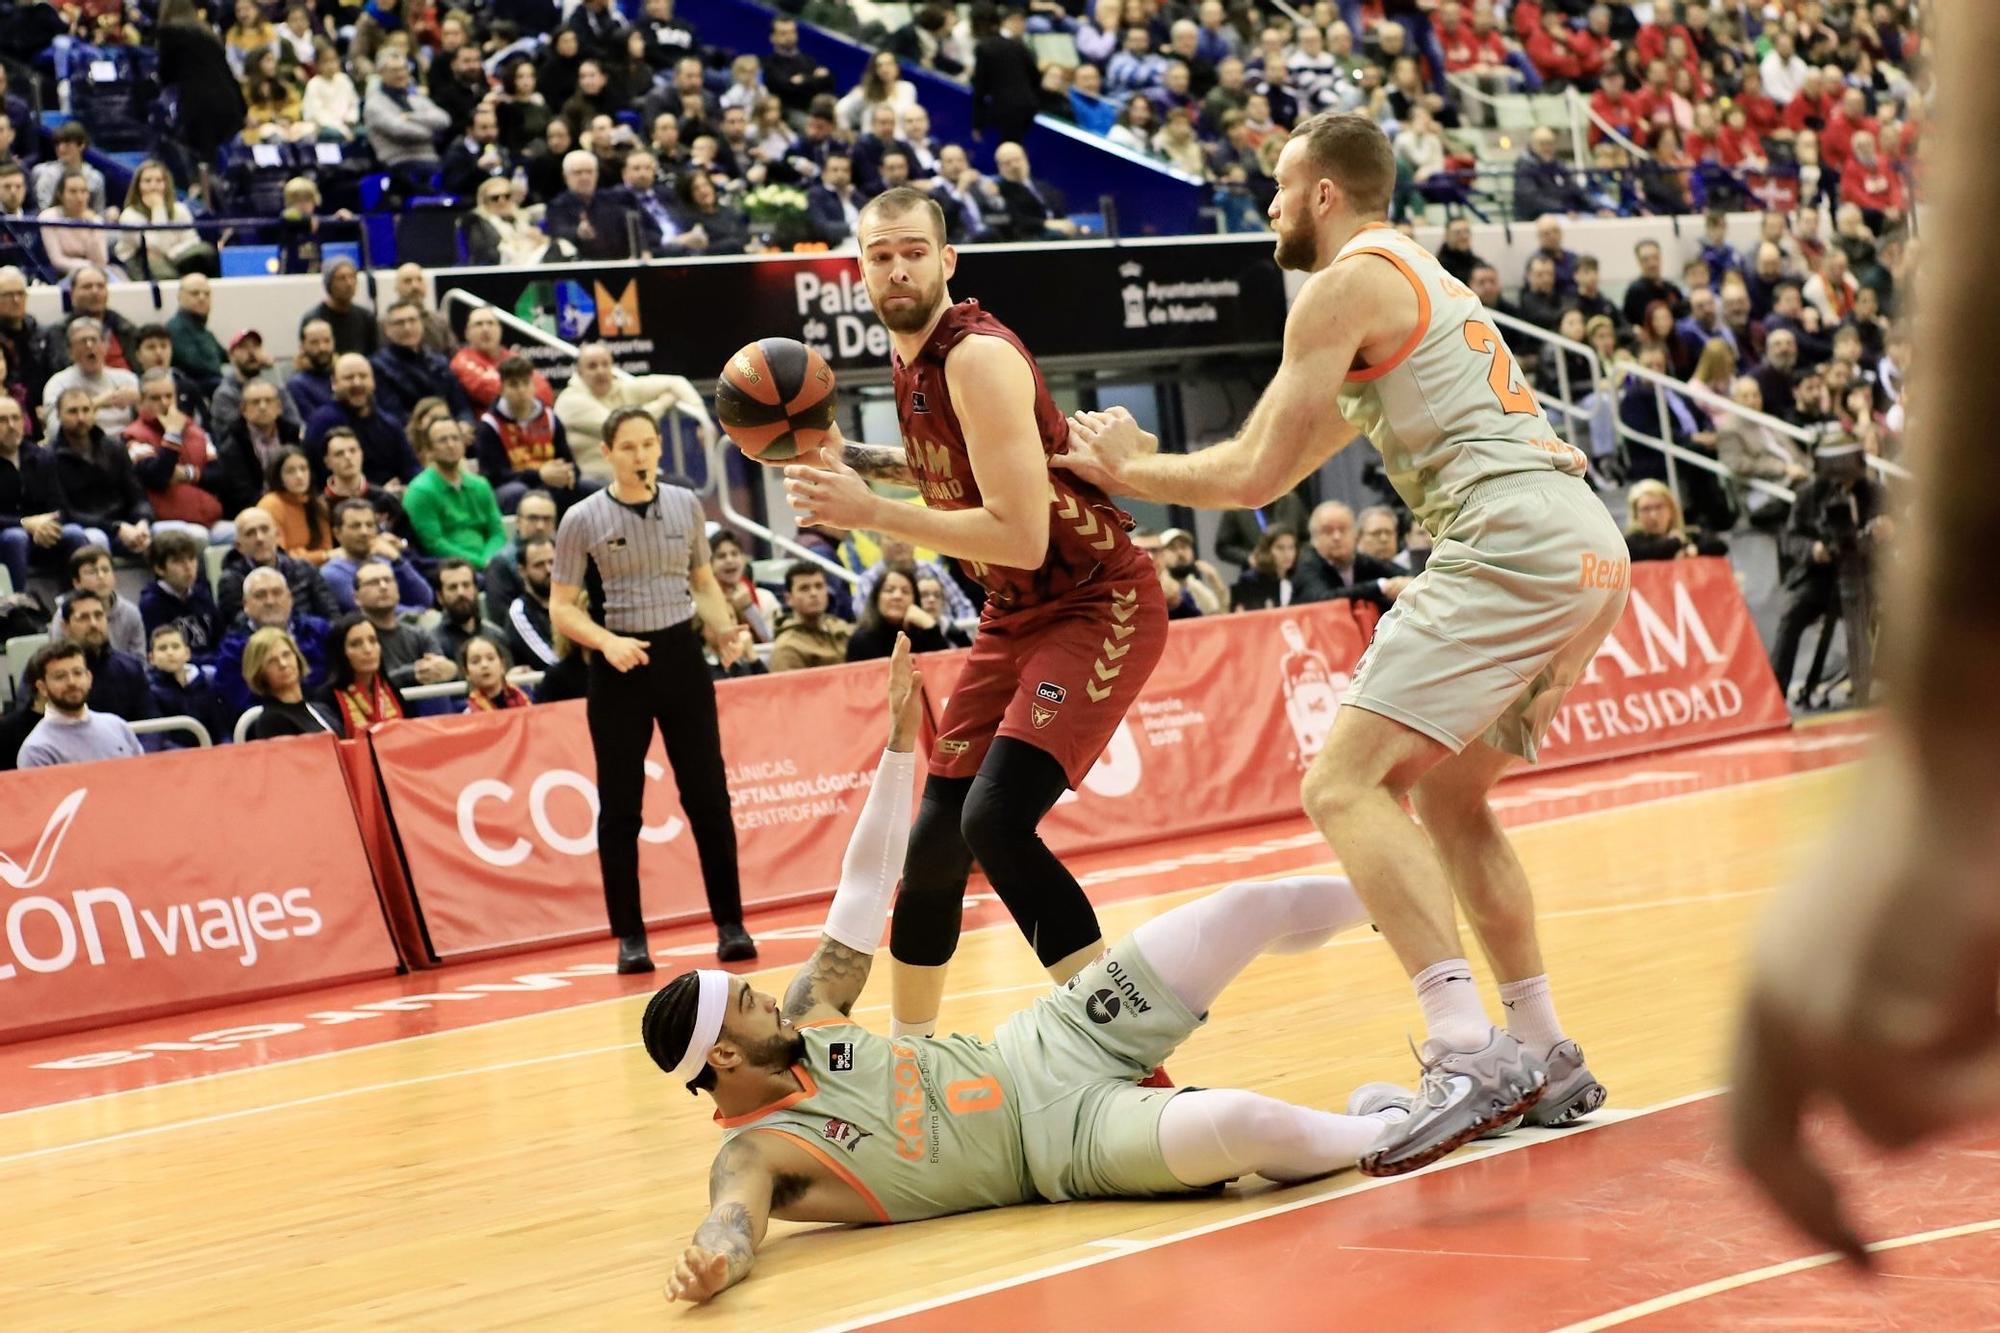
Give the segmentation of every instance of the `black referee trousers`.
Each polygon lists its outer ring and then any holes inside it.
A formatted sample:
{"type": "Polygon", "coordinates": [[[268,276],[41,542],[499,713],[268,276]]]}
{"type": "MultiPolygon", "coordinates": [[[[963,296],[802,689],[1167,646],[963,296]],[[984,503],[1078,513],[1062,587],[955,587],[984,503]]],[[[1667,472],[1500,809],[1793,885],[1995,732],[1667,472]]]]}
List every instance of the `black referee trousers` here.
{"type": "Polygon", "coordinates": [[[657,722],[697,851],[711,915],[717,925],[741,925],[742,912],[736,841],[720,740],[716,695],[699,636],[692,620],[664,631],[631,635],[648,645],[649,662],[621,674],[598,653],[588,670],[587,719],[595,756],[600,805],[597,824],[598,850],[610,927],[614,935],[624,938],[644,932],[640,895],[638,838],[642,825],[646,754],[657,722]]]}

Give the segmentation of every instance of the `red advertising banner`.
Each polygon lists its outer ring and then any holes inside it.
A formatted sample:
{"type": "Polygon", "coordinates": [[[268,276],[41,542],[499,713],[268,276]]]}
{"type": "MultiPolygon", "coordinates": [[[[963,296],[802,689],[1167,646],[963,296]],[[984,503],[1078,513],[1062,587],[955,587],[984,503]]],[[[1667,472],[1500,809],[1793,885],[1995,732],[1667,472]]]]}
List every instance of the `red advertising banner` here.
{"type": "MultiPolygon", "coordinates": [[[[574,701],[531,709],[401,721],[374,732],[374,749],[432,950],[440,958],[604,933],[608,930],[596,849],[597,789],[583,702],[574,701]]],[[[721,728],[734,810],[744,902],[751,907],[833,892],[843,852],[877,765],[887,731],[886,662],[869,663],[724,681],[718,685],[721,728]]],[[[649,754],[640,865],[644,911],[649,923],[707,914],[699,866],[658,735],[649,754]]]]}
{"type": "Polygon", "coordinates": [[[351,808],[334,740],[322,737],[168,752],[144,758],[0,773],[0,809],[7,812],[0,876],[6,891],[0,946],[0,1042],[393,972],[397,962],[351,808]]]}
{"type": "MultiPolygon", "coordinates": [[[[1330,602],[1266,612],[1174,623],[1167,652],[1107,748],[1080,788],[1061,799],[1041,828],[1057,852],[1111,847],[1297,814],[1300,777],[1321,747],[1362,646],[1359,628],[1344,602],[1330,602]]],[[[935,654],[921,658],[928,693],[939,716],[961,670],[963,654],[935,654]]]]}
{"type": "MultiPolygon", "coordinates": [[[[1347,602],[1334,602],[1174,624],[1167,654],[1081,789],[1062,798],[1043,827],[1058,852],[1103,849],[1297,814],[1299,780],[1324,741],[1363,647],[1363,629],[1347,602]]],[[[595,842],[594,762],[580,702],[524,710],[404,721],[376,730],[373,746],[432,950],[440,958],[597,934],[606,930],[595,842]]],[[[1544,767],[1578,763],[1784,726],[1789,719],[1726,561],[1686,561],[1634,566],[1632,601],[1623,622],[1557,717],[1544,749],[1544,767]]],[[[830,894],[884,734],[886,662],[725,681],[717,688],[747,906],[830,894]]],[[[650,754],[641,871],[647,920],[696,919],[707,911],[697,863],[658,739],[650,754]]],[[[963,667],[962,652],[920,657],[931,717],[940,716],[963,667]]]]}
{"type": "Polygon", "coordinates": [[[1791,718],[1727,559],[1711,557],[1632,564],[1630,600],[1619,624],[1557,714],[1542,747],[1540,767],[1562,766],[1786,727],[1791,718]]]}

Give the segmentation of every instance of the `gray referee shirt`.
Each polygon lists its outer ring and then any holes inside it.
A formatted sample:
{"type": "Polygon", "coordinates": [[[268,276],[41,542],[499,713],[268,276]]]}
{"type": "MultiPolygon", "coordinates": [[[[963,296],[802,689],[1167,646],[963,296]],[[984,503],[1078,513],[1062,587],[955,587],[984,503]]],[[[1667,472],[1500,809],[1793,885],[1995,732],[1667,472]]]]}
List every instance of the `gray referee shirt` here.
{"type": "Polygon", "coordinates": [[[564,585],[585,586],[588,568],[594,565],[601,580],[605,629],[632,636],[664,630],[688,621],[697,613],[689,585],[690,572],[710,564],[705,516],[693,491],[661,484],[653,500],[640,511],[616,499],[608,485],[572,507],[563,517],[556,536],[553,581],[564,585]]]}

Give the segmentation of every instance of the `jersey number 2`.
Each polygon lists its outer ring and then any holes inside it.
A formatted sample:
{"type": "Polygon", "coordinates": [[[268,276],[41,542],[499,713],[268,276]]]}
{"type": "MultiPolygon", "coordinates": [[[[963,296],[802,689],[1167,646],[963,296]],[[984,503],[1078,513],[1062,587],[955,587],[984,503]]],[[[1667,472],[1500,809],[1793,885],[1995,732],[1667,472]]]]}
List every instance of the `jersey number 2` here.
{"type": "Polygon", "coordinates": [[[1538,404],[1526,383],[1515,384],[1516,365],[1495,330],[1483,321],[1472,319],[1464,324],[1464,336],[1468,347],[1476,353],[1491,356],[1488,382],[1505,413],[1534,415],[1539,412],[1538,404]]]}

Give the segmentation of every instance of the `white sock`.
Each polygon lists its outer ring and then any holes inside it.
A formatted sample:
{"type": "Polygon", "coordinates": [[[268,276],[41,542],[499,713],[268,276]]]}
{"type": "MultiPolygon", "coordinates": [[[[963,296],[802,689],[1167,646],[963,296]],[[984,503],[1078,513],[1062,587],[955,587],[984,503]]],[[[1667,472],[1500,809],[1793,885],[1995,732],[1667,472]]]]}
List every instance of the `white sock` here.
{"type": "Polygon", "coordinates": [[[914,1036],[928,1038],[934,1036],[938,1018],[934,1016],[928,1019],[917,1021],[906,1021],[892,1017],[891,1026],[891,1037],[914,1036]]]}
{"type": "Polygon", "coordinates": [[[1554,1009],[1547,975],[1539,976],[1501,984],[1498,990],[1504,1007],[1507,1031],[1538,1057],[1545,1057],[1553,1047],[1566,1039],[1554,1009]]]}
{"type": "Polygon", "coordinates": [[[1180,1092],[1164,1108],[1157,1131],[1164,1164],[1175,1178],[1190,1186],[1203,1186],[1255,1173],[1282,1184],[1315,1178],[1350,1166],[1381,1137],[1387,1116],[1349,1116],[1291,1104],[1239,1089],[1205,1089],[1180,1092]]]}
{"type": "Polygon", "coordinates": [[[1491,1025],[1483,1006],[1469,963],[1463,957],[1441,961],[1422,971],[1412,979],[1424,1016],[1429,1038],[1458,1051],[1476,1051],[1488,1044],[1491,1025]]]}

